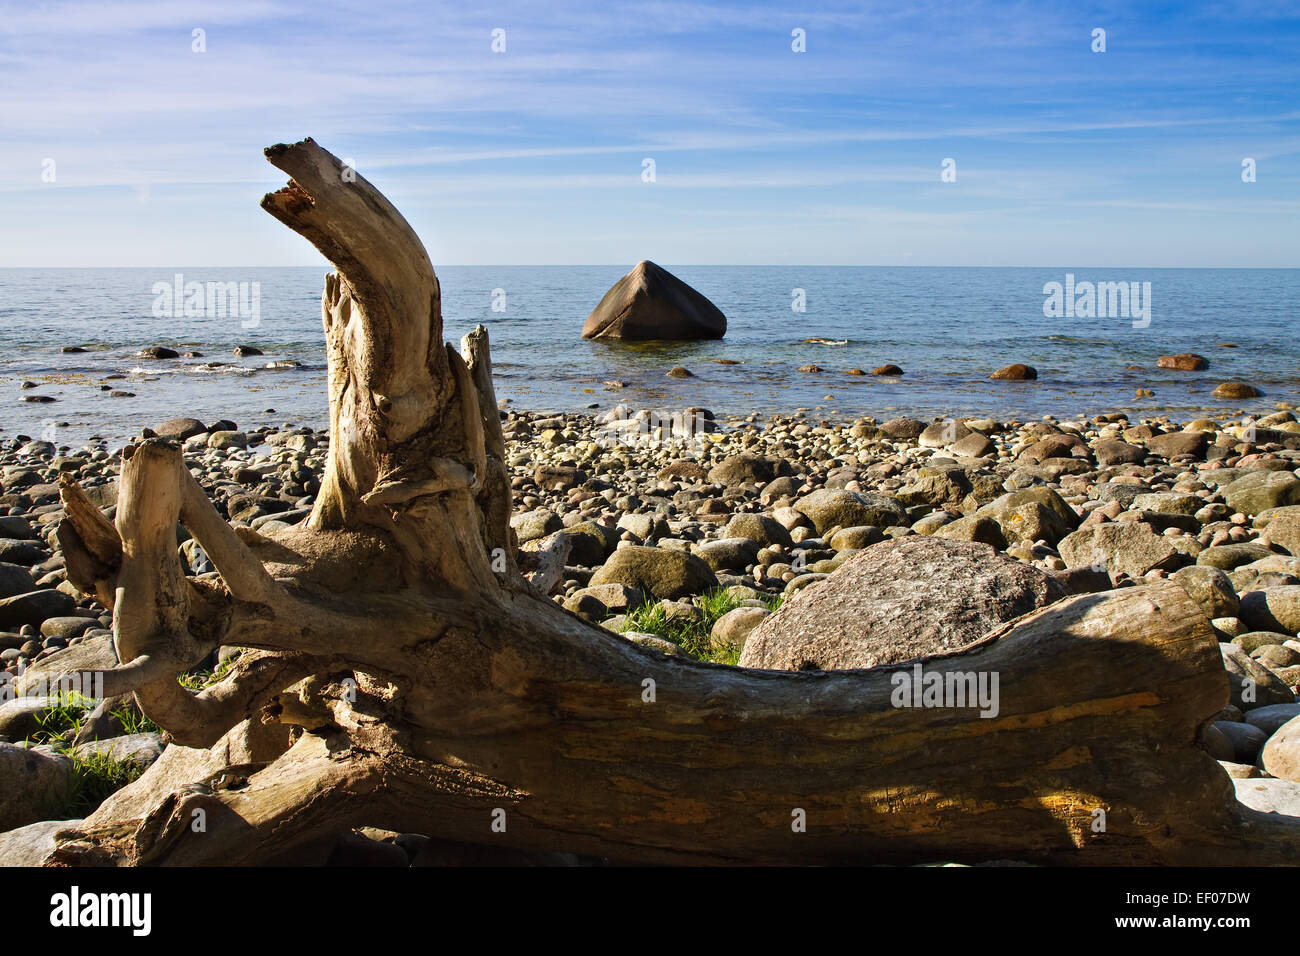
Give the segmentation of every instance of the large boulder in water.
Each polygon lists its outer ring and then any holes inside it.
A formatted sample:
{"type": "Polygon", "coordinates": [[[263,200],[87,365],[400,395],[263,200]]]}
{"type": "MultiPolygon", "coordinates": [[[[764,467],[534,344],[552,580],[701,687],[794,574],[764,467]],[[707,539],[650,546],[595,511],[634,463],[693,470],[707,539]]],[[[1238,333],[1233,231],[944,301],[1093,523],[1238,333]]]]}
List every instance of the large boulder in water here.
{"type": "Polygon", "coordinates": [[[652,262],[643,260],[608,291],[585,321],[582,338],[620,340],[678,340],[721,339],[726,333],[726,319],[722,312],[702,294],[652,262]]]}
{"type": "Polygon", "coordinates": [[[786,670],[864,668],[894,664],[955,651],[972,644],[1006,622],[1055,602],[1068,594],[1063,586],[1039,569],[1006,556],[988,545],[916,535],[879,543],[863,549],[822,582],[802,589],[749,634],[739,666],[786,670]]]}

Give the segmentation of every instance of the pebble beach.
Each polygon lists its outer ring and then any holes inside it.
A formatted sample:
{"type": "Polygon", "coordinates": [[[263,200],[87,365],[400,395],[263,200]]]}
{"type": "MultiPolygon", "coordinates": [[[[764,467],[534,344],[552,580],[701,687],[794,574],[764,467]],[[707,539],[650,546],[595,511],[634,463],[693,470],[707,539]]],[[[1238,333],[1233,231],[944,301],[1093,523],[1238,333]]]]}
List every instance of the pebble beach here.
{"type": "MultiPolygon", "coordinates": [[[[511,521],[522,556],[564,531],[571,551],[552,599],[616,634],[661,651],[729,665],[791,667],[789,639],[749,640],[779,608],[807,589],[855,586],[895,547],[941,547],[940,573],[972,576],[969,590],[983,626],[1061,598],[1170,577],[1202,606],[1220,642],[1234,701],[1205,728],[1203,744],[1238,782],[1240,798],[1266,808],[1300,807],[1300,705],[1300,420],[1289,406],[1259,417],[1181,421],[1113,414],[1067,420],[824,418],[808,408],[788,415],[717,415],[702,407],[649,411],[621,406],[598,415],[502,411],[516,511],[511,521]],[[1029,605],[1000,607],[997,596],[1012,589],[1030,596],[1029,605]],[[987,573],[998,580],[992,592],[974,578],[987,573]]],[[[58,480],[70,474],[111,519],[115,506],[119,451],[104,444],[74,448],[24,436],[6,441],[0,460],[0,656],[8,682],[0,713],[0,755],[9,762],[39,753],[47,768],[29,777],[35,789],[70,771],[69,745],[109,753],[142,770],[169,744],[158,731],[131,727],[130,702],[89,700],[69,727],[50,724],[59,699],[32,695],[38,675],[58,672],[65,655],[112,667],[111,615],[68,583],[54,530],[62,514],[58,480]]],[[[267,535],[306,519],[318,488],[330,435],[290,423],[244,430],[235,422],[184,418],[151,424],[148,431],[182,443],[188,464],[223,516],[267,535]]],[[[0,831],[53,832],[38,795],[7,787],[0,831]]],[[[815,667],[868,666],[891,661],[802,649],[815,667]]],[[[215,573],[197,543],[182,539],[178,550],[189,574],[215,573]]],[[[216,678],[235,648],[224,648],[192,676],[197,685],[216,678]]],[[[920,605],[896,624],[910,631],[927,626],[920,605]]]]}

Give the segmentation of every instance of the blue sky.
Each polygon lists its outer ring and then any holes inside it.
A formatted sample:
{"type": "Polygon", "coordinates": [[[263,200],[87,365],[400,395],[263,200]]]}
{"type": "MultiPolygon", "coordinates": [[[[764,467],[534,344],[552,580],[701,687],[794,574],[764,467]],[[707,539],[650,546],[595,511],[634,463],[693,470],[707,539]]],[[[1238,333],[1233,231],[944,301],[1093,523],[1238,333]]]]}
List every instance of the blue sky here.
{"type": "Polygon", "coordinates": [[[284,180],[261,156],[262,146],[311,135],[382,189],[413,224],[437,264],[662,263],[1112,266],[1300,267],[1300,5],[1291,0],[1216,4],[916,3],[775,5],[658,2],[460,3],[119,0],[6,4],[0,27],[0,266],[312,265],[323,262],[313,249],[258,208],[259,198],[284,180]],[[1091,52],[1093,29],[1106,29],[1106,53],[1091,52]],[[940,182],[941,162],[956,160],[956,182],[940,182]],[[1257,181],[1242,183],[1241,162],[1255,159],[1257,181]],[[494,28],[505,29],[506,52],[491,51],[494,28]],[[790,49],[795,28],[806,31],[806,53],[790,49]],[[195,28],[205,30],[206,52],[191,51],[195,28]],[[655,182],[641,181],[646,157],[655,160],[655,182]],[[44,160],[54,159],[54,182],[41,181],[44,160]]]}

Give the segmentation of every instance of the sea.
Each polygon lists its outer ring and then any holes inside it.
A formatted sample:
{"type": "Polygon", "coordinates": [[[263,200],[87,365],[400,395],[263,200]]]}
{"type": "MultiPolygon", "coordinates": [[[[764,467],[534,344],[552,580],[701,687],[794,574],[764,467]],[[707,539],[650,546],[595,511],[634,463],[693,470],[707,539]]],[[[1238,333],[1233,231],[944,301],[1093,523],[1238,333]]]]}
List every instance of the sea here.
{"type": "MultiPolygon", "coordinates": [[[[1300,269],[1157,269],[754,266],[678,266],[660,263],[713,301],[728,317],[726,338],[717,341],[629,344],[582,340],[586,316],[630,266],[453,266],[439,268],[445,340],[456,342],[479,323],[488,328],[498,397],[517,410],[597,413],[621,403],[634,408],[707,407],[717,415],[807,412],[814,419],[972,416],[1024,420],[1098,414],[1237,417],[1272,412],[1280,402],[1300,403],[1300,269]],[[1156,368],[1159,355],[1184,352],[1204,355],[1210,368],[1191,372],[1156,368]],[[1247,401],[1220,401],[1211,394],[1224,381],[1247,381],[1263,394],[1247,401]],[[1012,362],[1032,365],[1036,381],[992,381],[991,372],[1012,362]],[[902,367],[903,376],[850,375],[889,363],[902,367]],[[690,370],[691,378],[666,376],[677,365],[690,370]],[[1088,290],[1102,290],[1090,310],[1088,290]]],[[[35,269],[0,269],[0,438],[41,437],[74,447],[89,442],[122,443],[146,427],[177,416],[233,420],[242,429],[266,424],[322,427],[328,422],[320,302],[327,265],[322,267],[35,269]],[[135,354],[151,345],[195,356],[152,361],[135,354]],[[236,357],[236,346],[254,346],[262,355],[236,357]],[[21,401],[32,394],[55,400],[43,403],[21,401]],[[210,284],[228,294],[207,296],[210,284]]]]}

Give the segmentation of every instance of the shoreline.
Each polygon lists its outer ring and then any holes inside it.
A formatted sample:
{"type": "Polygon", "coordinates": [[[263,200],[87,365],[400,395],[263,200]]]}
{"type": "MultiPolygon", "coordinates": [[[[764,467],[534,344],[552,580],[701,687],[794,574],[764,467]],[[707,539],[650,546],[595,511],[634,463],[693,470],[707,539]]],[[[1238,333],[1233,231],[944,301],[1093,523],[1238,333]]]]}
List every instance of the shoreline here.
{"type": "MultiPolygon", "coordinates": [[[[1159,402],[1156,396],[1135,396],[1122,401],[1086,397],[1087,388],[1054,386],[1046,381],[1005,384],[972,379],[959,389],[972,397],[961,405],[877,399],[872,378],[841,374],[828,368],[816,376],[827,393],[806,404],[781,399],[779,385],[766,398],[730,389],[731,401],[708,401],[709,391],[695,374],[678,382],[661,372],[651,381],[611,383],[597,379],[548,383],[543,387],[554,393],[569,389],[569,398],[542,402],[530,387],[512,383],[512,375],[498,373],[498,393],[503,411],[538,416],[598,414],[623,404],[669,413],[674,409],[705,403],[719,416],[737,420],[753,414],[766,418],[804,413],[830,423],[848,425],[863,418],[912,417],[922,419],[990,417],[1009,422],[1089,420],[1100,416],[1123,415],[1135,419],[1183,423],[1198,419],[1229,420],[1246,417],[1259,418],[1300,407],[1300,391],[1267,391],[1253,399],[1215,399],[1208,394],[1219,380],[1205,375],[1206,402],[1159,402]],[[989,409],[1007,405],[1017,395],[1063,408],[1038,415],[1004,414],[989,409]],[[989,401],[989,389],[1000,387],[1001,400],[989,401]]],[[[187,407],[219,409],[253,429],[326,424],[329,417],[319,398],[325,387],[325,369],[291,367],[270,359],[266,366],[193,376],[134,369],[126,373],[56,373],[0,376],[14,389],[16,405],[7,418],[0,418],[0,441],[43,439],[70,448],[89,443],[119,447],[135,435],[152,409],[187,407]],[[94,405],[92,424],[83,424],[87,405],[94,405]],[[82,404],[83,412],[73,411],[73,401],[82,404]]],[[[890,389],[926,393],[926,382],[916,379],[905,383],[896,379],[885,384],[890,389]]],[[[1096,391],[1115,392],[1114,386],[1096,391]]]]}

